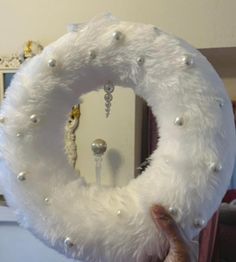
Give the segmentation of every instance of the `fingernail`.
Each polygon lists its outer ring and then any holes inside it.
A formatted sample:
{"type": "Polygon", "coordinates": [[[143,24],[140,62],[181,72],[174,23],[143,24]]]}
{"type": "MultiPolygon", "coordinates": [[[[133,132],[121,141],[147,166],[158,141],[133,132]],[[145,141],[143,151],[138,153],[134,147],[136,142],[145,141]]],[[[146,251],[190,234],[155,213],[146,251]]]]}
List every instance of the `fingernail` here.
{"type": "Polygon", "coordinates": [[[155,206],[152,208],[153,212],[153,213],[157,219],[161,220],[165,220],[169,219],[168,215],[164,208],[160,206],[155,206]]]}

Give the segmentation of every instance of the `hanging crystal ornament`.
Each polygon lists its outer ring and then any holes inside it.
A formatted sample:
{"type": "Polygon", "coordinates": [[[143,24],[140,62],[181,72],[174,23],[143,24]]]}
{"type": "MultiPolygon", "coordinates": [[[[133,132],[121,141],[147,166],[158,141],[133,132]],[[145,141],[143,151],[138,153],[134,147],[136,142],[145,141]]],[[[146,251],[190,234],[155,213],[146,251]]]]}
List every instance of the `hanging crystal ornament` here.
{"type": "Polygon", "coordinates": [[[93,152],[95,161],[95,167],[96,179],[96,183],[99,187],[101,184],[101,180],[102,162],[102,157],[105,152],[107,148],[107,146],[106,142],[102,139],[97,139],[92,142],[91,148],[93,152]]]}
{"type": "Polygon", "coordinates": [[[113,83],[110,81],[108,81],[104,86],[104,91],[107,93],[104,95],[105,103],[105,107],[106,117],[108,118],[110,114],[111,108],[111,101],[113,100],[113,96],[112,93],[114,92],[114,88],[115,88],[113,83]]]}

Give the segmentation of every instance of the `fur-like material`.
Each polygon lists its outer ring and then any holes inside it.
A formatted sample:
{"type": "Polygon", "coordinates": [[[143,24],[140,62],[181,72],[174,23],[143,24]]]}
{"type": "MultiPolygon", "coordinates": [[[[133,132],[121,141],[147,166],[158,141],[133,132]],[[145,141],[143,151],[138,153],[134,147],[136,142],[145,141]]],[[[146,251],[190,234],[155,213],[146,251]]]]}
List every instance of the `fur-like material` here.
{"type": "Polygon", "coordinates": [[[120,21],[109,16],[103,16],[82,25],[77,32],[71,32],[45,48],[43,52],[25,63],[15,76],[3,102],[1,113],[6,119],[1,128],[1,171],[0,178],[8,203],[15,211],[22,226],[28,229],[47,244],[69,257],[85,261],[120,262],[131,262],[144,261],[149,255],[162,257],[166,250],[165,238],[155,226],[150,215],[150,207],[155,204],[160,204],[167,208],[175,208],[175,218],[189,238],[195,237],[217,208],[229,183],[233,168],[235,155],[235,131],[231,104],[220,79],[206,58],[184,41],[163,32],[150,25],[146,25],[120,21]],[[72,105],[78,102],[76,98],[83,94],[101,87],[110,80],[116,85],[131,87],[135,93],[144,98],[151,107],[159,125],[160,139],[157,150],[153,153],[151,165],[138,177],[122,188],[107,188],[86,184],[83,178],[78,176],[68,162],[64,152],[64,127],[68,113],[72,105]],[[25,172],[25,180],[21,181],[16,178],[21,171],[25,172]],[[38,117],[39,123],[33,123],[29,117],[34,114],[38,117]],[[49,59],[55,59],[56,67],[48,66],[49,59]],[[64,241],[68,236],[74,245],[65,245],[64,241]],[[117,31],[123,34],[117,40],[113,33],[117,31]],[[176,117],[180,117],[181,121],[175,124],[176,117]]]}

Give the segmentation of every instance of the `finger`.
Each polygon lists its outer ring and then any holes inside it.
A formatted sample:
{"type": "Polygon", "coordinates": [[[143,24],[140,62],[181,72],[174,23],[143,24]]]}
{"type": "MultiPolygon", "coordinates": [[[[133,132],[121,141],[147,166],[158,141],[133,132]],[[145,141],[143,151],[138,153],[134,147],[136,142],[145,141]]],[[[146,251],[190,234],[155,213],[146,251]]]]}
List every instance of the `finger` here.
{"type": "Polygon", "coordinates": [[[165,262],[169,261],[188,262],[190,261],[190,257],[187,244],[179,228],[174,220],[171,216],[163,207],[159,206],[153,206],[151,210],[152,215],[155,223],[164,233],[170,245],[170,250],[168,256],[167,255],[165,262]]]}
{"type": "Polygon", "coordinates": [[[154,219],[155,224],[162,229],[171,245],[174,240],[174,242],[178,241],[180,242],[184,242],[184,238],[183,238],[181,233],[176,223],[169,213],[161,206],[159,206],[157,205],[152,207],[151,212],[154,219]]]}

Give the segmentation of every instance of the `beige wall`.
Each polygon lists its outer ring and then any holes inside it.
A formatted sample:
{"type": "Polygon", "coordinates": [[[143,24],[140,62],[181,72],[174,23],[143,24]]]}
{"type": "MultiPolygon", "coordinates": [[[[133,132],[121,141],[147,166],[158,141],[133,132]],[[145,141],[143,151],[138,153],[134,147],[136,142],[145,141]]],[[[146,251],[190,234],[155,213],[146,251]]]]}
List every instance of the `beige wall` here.
{"type": "Polygon", "coordinates": [[[64,33],[67,24],[73,22],[84,22],[96,15],[102,13],[109,11],[114,15],[124,20],[155,24],[164,30],[171,32],[185,39],[198,48],[232,46],[236,46],[236,25],[235,20],[236,0],[145,0],[53,0],[0,0],[0,30],[1,34],[0,49],[1,54],[12,52],[18,48],[25,40],[29,39],[40,40],[42,44],[46,44],[56,39],[64,33]]]}
{"type": "Polygon", "coordinates": [[[81,105],[81,114],[79,127],[76,133],[77,137],[78,157],[76,165],[76,169],[81,170],[81,175],[85,177],[88,182],[95,182],[95,163],[93,154],[91,148],[91,144],[95,139],[100,138],[107,142],[107,150],[104,155],[102,165],[102,184],[109,185],[124,185],[128,183],[128,181],[134,177],[135,169],[135,97],[132,90],[119,87],[116,87],[113,96],[110,118],[105,118],[104,91],[95,92],[87,94],[81,99],[85,101],[81,105]]]}
{"type": "Polygon", "coordinates": [[[215,68],[223,80],[228,93],[232,100],[236,100],[236,44],[234,47],[228,48],[219,48],[201,49],[200,51],[205,55],[215,68]]]}

